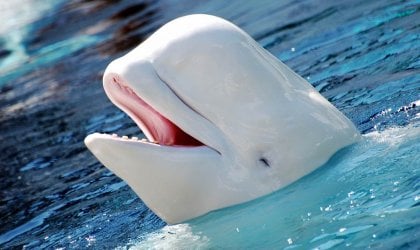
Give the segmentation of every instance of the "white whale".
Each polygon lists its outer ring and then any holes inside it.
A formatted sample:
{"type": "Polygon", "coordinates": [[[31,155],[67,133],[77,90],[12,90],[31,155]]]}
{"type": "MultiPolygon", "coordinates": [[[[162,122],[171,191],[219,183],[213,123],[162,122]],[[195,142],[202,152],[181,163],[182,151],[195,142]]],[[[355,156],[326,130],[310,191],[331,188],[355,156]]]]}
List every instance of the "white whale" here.
{"type": "Polygon", "coordinates": [[[106,93],[112,102],[130,116],[144,133],[148,141],[97,133],[86,136],[85,144],[101,162],[129,185],[151,210],[168,223],[176,223],[185,221],[217,209],[248,201],[275,191],[301,178],[322,165],[338,150],[357,141],[360,136],[353,124],[308,83],[264,49],[246,33],[228,21],[210,15],[191,15],[176,19],[165,25],[139,46],[124,56],[113,61],[106,69],[103,80],[106,93]]]}

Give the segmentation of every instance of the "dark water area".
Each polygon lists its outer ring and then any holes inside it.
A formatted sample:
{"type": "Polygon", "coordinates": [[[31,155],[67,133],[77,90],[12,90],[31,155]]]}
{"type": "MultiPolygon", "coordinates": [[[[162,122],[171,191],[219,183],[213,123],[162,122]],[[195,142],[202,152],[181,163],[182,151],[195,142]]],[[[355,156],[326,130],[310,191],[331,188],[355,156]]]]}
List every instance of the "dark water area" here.
{"type": "MultiPolygon", "coordinates": [[[[337,226],[337,233],[305,231],[301,228],[319,229],[320,225],[291,219],[272,234],[256,230],[244,235],[231,237],[226,246],[257,248],[259,240],[279,239],[264,248],[315,248],[324,249],[356,246],[360,248],[420,248],[420,226],[418,205],[420,198],[419,185],[420,63],[420,1],[185,1],[126,1],[88,0],[58,1],[27,0],[19,4],[0,4],[0,14],[22,19],[21,23],[2,27],[0,33],[0,249],[20,248],[31,249],[85,248],[106,249],[119,247],[158,248],[223,248],[224,236],[219,234],[228,226],[239,234],[239,225],[259,222],[254,219],[237,221],[237,216],[252,217],[249,211],[262,207],[275,207],[273,197],[295,204],[296,191],[302,198],[304,187],[323,178],[336,179],[348,175],[344,182],[326,182],[318,189],[327,190],[327,184],[337,187],[336,192],[328,191],[332,198],[328,203],[340,205],[340,185],[351,185],[346,194],[365,200],[351,219],[350,241],[341,226],[337,226]],[[165,23],[177,17],[193,13],[206,13],[220,16],[237,24],[273,54],[306,79],[325,97],[354,122],[369,142],[355,148],[349,155],[339,159],[288,189],[256,203],[215,213],[187,224],[194,232],[167,225],[149,210],[127,185],[99,163],[82,143],[85,136],[94,132],[115,133],[143,137],[136,125],[107,99],[101,85],[103,72],[109,62],[132,49],[165,23]],[[390,207],[402,209],[392,213],[393,219],[357,224],[373,214],[385,211],[390,207]],[[387,190],[383,183],[390,183],[393,188],[370,200],[374,188],[387,190]],[[364,175],[378,176],[355,187],[357,178],[364,175]],[[382,227],[386,230],[365,237],[364,231],[382,227]],[[344,158],[348,172],[336,171],[344,158]],[[165,241],[175,234],[183,244],[165,241]],[[288,236],[294,226],[301,229],[294,232],[299,238],[288,236]],[[369,172],[371,167],[385,172],[369,172]]],[[[335,226],[340,216],[317,213],[318,220],[335,226]]],[[[295,212],[278,208],[292,218],[299,217],[306,211],[295,212]]],[[[322,205],[322,213],[329,207],[322,205]]]]}

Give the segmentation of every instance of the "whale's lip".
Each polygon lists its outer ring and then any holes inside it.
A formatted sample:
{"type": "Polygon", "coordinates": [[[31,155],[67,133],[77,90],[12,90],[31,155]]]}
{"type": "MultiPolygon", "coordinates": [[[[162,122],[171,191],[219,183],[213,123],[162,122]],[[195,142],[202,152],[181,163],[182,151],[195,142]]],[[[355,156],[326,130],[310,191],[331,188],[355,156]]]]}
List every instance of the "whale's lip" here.
{"type": "MultiPolygon", "coordinates": [[[[190,135],[163,115],[150,105],[139,95],[131,88],[127,82],[117,75],[113,75],[110,81],[103,82],[107,94],[111,101],[128,115],[138,126],[142,130],[146,137],[139,140],[137,137],[131,137],[130,141],[137,141],[141,143],[157,144],[163,146],[194,147],[206,145],[190,135]]],[[[126,136],[119,137],[117,134],[112,134],[110,138],[112,139],[125,140],[130,139],[126,136]]]]}

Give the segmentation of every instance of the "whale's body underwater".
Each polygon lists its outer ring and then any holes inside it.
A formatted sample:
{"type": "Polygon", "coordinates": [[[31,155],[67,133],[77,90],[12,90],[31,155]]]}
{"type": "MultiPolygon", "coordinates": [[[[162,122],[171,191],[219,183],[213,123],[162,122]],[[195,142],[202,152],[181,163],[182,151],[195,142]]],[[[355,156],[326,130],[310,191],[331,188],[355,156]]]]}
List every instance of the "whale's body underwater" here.
{"type": "Polygon", "coordinates": [[[220,18],[207,15],[192,15],[176,19],[165,25],[139,46],[124,56],[113,61],[104,72],[104,88],[111,101],[131,117],[144,133],[148,141],[97,133],[89,135],[85,140],[86,145],[103,164],[128,183],[150,209],[168,223],[178,223],[204,214],[210,211],[248,201],[275,191],[293,182],[321,166],[338,150],[357,141],[360,136],[354,125],[307,82],[278,60],[238,27],[220,18]]]}

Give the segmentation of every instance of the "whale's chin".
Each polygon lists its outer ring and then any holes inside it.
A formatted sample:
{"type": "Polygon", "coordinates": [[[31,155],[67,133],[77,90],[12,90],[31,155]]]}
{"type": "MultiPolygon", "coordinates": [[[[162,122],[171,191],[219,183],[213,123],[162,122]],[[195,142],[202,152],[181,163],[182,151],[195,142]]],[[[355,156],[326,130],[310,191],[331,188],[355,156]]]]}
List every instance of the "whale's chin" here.
{"type": "MultiPolygon", "coordinates": [[[[116,74],[112,79],[112,81],[106,82],[104,86],[109,97],[115,105],[125,112],[139,127],[143,132],[148,140],[145,142],[158,144],[164,146],[182,146],[186,147],[203,146],[203,143],[194,138],[176,125],[166,117],[164,116],[146,102],[122,79],[116,74]]],[[[139,143],[144,143],[146,140],[140,140],[139,143]]],[[[137,140],[135,136],[133,140],[137,140]]]]}

